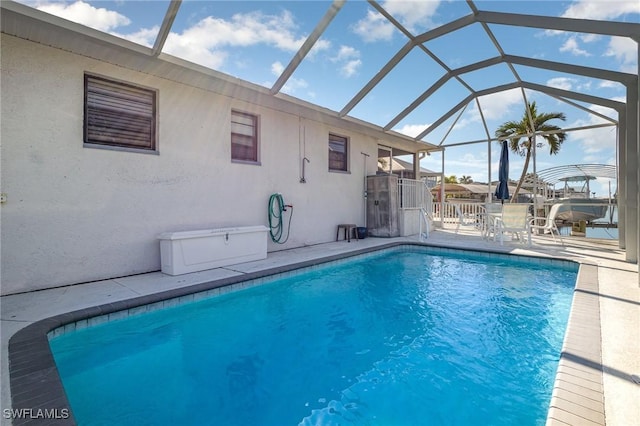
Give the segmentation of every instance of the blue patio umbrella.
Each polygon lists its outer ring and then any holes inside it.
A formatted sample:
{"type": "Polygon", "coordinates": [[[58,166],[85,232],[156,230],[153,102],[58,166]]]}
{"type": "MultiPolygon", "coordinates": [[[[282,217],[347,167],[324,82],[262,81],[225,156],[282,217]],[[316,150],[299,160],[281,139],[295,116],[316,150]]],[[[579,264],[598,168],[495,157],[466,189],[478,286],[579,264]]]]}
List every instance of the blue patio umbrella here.
{"type": "Polygon", "coordinates": [[[503,204],[505,199],[509,199],[510,195],[509,194],[508,184],[509,174],[509,156],[508,145],[506,139],[502,143],[502,147],[499,165],[499,182],[496,188],[494,195],[496,199],[501,199],[503,204]]]}

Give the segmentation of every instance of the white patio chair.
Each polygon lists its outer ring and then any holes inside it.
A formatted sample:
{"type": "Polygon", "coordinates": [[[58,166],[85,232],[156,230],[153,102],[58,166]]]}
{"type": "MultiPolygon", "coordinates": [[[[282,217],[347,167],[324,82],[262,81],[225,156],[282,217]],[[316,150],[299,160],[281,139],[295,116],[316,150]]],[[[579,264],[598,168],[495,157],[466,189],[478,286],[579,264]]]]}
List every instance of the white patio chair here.
{"type": "Polygon", "coordinates": [[[552,237],[554,242],[556,242],[555,233],[560,240],[561,244],[564,245],[564,242],[558,228],[556,224],[556,217],[560,208],[562,205],[562,203],[558,203],[552,205],[546,218],[544,217],[533,217],[530,221],[529,225],[531,230],[538,229],[543,231],[543,235],[549,233],[552,237]]]}
{"type": "Polygon", "coordinates": [[[474,214],[463,213],[458,204],[454,204],[455,211],[458,218],[458,220],[455,233],[456,232],[457,234],[461,226],[466,227],[472,227],[475,229],[482,231],[483,225],[482,215],[474,214]]]}
{"type": "Polygon", "coordinates": [[[502,212],[502,204],[490,203],[486,203],[484,206],[484,226],[483,233],[485,238],[488,239],[495,235],[495,223],[497,218],[501,216],[502,212]]]}
{"type": "Polygon", "coordinates": [[[531,237],[529,223],[529,204],[503,204],[502,213],[500,217],[496,218],[495,223],[495,229],[494,242],[498,234],[500,237],[500,244],[503,245],[504,241],[504,233],[510,233],[517,238],[521,243],[525,244],[525,238],[524,234],[526,233],[527,237],[527,241],[530,246],[531,242],[531,237]]]}

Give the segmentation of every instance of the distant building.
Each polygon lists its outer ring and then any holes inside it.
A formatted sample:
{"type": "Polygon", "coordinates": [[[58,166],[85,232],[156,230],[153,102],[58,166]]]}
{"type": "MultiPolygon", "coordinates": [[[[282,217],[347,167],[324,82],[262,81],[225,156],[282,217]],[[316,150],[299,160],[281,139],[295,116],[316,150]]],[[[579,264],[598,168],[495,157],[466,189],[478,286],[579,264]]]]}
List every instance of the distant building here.
{"type": "MultiPolygon", "coordinates": [[[[493,194],[495,192],[496,184],[494,181],[489,188],[486,183],[458,184],[449,183],[445,184],[445,199],[468,202],[477,202],[482,203],[487,202],[489,194],[493,194]]],[[[518,202],[528,202],[531,196],[531,192],[521,188],[519,192],[518,202]]],[[[440,188],[439,184],[432,188],[432,193],[437,201],[439,200],[440,188]]],[[[514,194],[516,187],[515,183],[514,185],[509,185],[509,190],[510,194],[514,194]]]]}

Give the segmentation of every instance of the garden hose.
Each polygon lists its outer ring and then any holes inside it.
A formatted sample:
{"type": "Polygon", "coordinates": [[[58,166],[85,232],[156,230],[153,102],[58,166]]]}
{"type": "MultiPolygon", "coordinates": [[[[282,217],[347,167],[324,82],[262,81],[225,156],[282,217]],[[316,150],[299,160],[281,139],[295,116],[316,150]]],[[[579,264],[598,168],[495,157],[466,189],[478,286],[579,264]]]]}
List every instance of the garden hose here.
{"type": "Polygon", "coordinates": [[[291,222],[293,211],[293,205],[285,205],[281,194],[275,193],[270,196],[268,207],[268,217],[271,239],[274,243],[281,244],[286,243],[289,237],[291,222]],[[286,238],[282,241],[284,226],[284,213],[287,207],[291,208],[291,212],[287,228],[286,238]]]}

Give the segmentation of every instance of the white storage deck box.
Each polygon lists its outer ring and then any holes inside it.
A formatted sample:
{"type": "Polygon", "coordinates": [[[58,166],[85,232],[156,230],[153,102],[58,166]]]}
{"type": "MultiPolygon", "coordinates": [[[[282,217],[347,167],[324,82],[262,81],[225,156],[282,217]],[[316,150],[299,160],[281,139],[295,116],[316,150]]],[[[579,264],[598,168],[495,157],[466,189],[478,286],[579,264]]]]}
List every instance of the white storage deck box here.
{"type": "Polygon", "coordinates": [[[267,234],[268,228],[264,226],[247,226],[245,227],[223,228],[203,230],[176,232],[167,232],[159,235],[161,254],[161,264],[162,272],[171,275],[178,275],[267,258],[267,234]]]}

